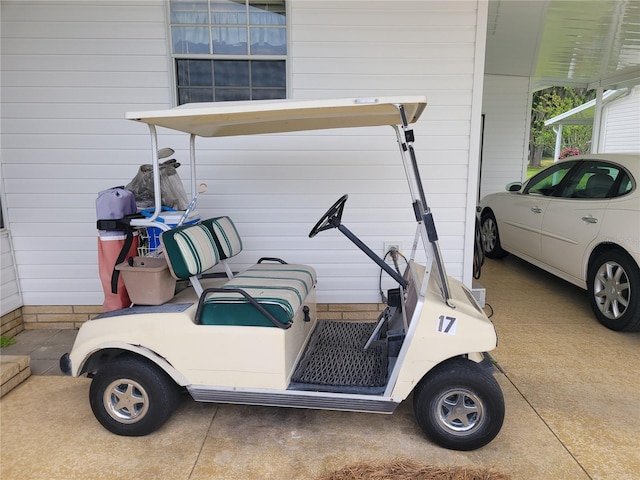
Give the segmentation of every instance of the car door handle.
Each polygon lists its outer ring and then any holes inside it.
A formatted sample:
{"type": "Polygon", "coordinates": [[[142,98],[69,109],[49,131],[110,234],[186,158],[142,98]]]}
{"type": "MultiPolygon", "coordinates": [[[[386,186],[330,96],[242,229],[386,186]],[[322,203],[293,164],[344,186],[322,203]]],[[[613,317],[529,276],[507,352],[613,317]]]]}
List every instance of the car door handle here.
{"type": "Polygon", "coordinates": [[[531,210],[533,213],[542,213],[543,210],[539,207],[535,206],[537,207],[532,207],[531,210]]]}
{"type": "Polygon", "coordinates": [[[593,215],[589,215],[587,216],[583,216],[581,219],[587,223],[589,223],[594,224],[598,222],[598,219],[592,216],[593,215]]]}

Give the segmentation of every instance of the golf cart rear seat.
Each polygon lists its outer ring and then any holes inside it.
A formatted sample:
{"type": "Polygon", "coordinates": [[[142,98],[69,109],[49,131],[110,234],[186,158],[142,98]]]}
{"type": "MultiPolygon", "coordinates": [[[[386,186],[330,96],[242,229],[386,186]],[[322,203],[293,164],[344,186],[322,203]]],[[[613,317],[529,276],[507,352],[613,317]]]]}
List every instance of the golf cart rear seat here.
{"type": "MultiPolygon", "coordinates": [[[[170,271],[176,279],[189,279],[199,297],[199,302],[195,322],[206,325],[262,326],[276,326],[287,329],[298,315],[308,321],[309,307],[305,308],[305,301],[314,288],[316,281],[316,272],[311,266],[261,261],[231,278],[220,288],[202,289],[199,278],[202,274],[221,262],[239,253],[242,249],[242,242],[232,221],[227,216],[204,220],[201,224],[178,227],[162,233],[161,240],[170,271]]],[[[230,269],[226,266],[227,274],[231,275],[230,269]]]]}

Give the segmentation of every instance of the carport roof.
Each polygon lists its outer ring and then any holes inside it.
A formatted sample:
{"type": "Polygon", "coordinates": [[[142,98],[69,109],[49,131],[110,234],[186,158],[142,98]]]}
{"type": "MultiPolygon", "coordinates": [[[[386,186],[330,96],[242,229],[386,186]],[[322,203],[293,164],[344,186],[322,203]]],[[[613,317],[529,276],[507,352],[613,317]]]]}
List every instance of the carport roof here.
{"type": "Polygon", "coordinates": [[[532,79],[534,90],[550,86],[566,86],[613,89],[640,84],[640,0],[583,0],[579,1],[555,0],[489,0],[485,74],[524,76],[532,79]]]}

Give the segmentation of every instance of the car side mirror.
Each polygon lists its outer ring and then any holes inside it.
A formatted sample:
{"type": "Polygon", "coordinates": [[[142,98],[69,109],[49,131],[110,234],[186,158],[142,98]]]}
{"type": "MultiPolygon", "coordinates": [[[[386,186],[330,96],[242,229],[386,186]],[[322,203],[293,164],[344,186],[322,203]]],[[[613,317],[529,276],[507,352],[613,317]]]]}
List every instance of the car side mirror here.
{"type": "Polygon", "coordinates": [[[520,182],[513,182],[508,184],[507,183],[506,190],[509,192],[516,192],[520,191],[522,187],[522,183],[520,182]]]}

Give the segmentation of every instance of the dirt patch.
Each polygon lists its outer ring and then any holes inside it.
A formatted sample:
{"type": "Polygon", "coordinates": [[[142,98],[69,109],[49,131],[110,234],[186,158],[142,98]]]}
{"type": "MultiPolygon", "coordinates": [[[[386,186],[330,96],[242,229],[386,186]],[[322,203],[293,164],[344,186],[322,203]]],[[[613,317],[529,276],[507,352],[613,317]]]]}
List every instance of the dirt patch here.
{"type": "Polygon", "coordinates": [[[394,460],[394,461],[377,464],[359,463],[343,467],[339,470],[321,475],[317,480],[510,480],[509,476],[491,469],[453,466],[447,467],[440,467],[429,465],[424,465],[405,460],[394,460]]]}

